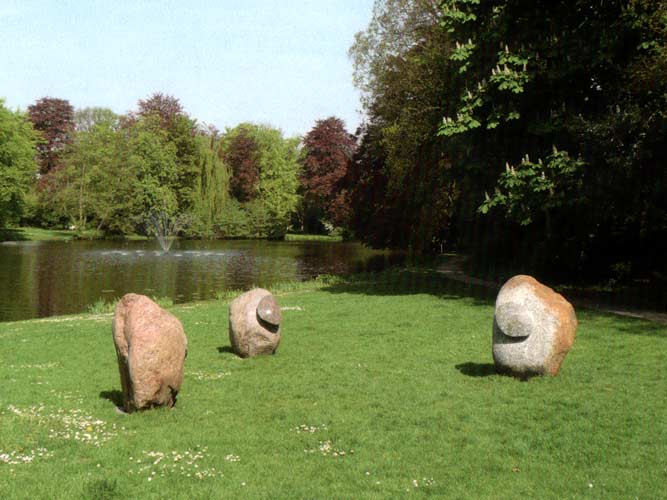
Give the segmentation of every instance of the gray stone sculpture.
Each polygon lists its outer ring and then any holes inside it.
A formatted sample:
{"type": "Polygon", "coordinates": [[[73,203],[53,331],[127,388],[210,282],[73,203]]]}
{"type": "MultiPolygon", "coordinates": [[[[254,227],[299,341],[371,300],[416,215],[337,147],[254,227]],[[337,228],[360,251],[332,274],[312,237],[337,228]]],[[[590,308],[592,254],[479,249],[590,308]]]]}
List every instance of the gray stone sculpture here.
{"type": "Polygon", "coordinates": [[[530,276],[519,275],[512,278],[503,285],[496,300],[493,328],[493,357],[497,371],[523,377],[534,375],[556,375],[566,355],[574,342],[578,323],[573,306],[560,295],[530,276]]]}
{"type": "Polygon", "coordinates": [[[249,291],[236,298],[229,306],[229,334],[232,347],[235,353],[241,357],[252,357],[258,355],[275,353],[281,339],[280,325],[282,318],[280,306],[271,293],[264,289],[258,288],[249,291]]]}
{"type": "Polygon", "coordinates": [[[159,406],[173,407],[183,379],[184,363],[187,353],[187,339],[180,321],[170,313],[164,310],[146,296],[134,294],[126,294],[117,304],[113,320],[112,331],[117,354],[124,401],[124,411],[129,412],[159,406]]]}

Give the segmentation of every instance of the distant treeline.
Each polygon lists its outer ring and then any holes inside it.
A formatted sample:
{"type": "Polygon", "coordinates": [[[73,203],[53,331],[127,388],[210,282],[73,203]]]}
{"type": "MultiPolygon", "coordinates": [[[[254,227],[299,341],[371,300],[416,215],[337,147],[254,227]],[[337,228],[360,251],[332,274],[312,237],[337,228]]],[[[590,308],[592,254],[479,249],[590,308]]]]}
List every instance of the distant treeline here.
{"type": "Polygon", "coordinates": [[[177,98],[158,93],[138,102],[138,111],[120,116],[105,108],[74,109],[67,100],[45,97],[28,107],[27,113],[11,112],[0,103],[3,159],[0,174],[0,224],[12,223],[48,227],[67,227],[82,233],[92,229],[107,236],[149,233],[148,223],[155,214],[179,220],[180,234],[187,237],[281,237],[289,230],[331,231],[345,222],[338,220],[336,211],[328,205],[338,187],[337,180],[344,176],[354,151],[354,140],[345,130],[341,120],[334,118],[319,121],[305,139],[310,149],[303,148],[301,138],[285,138],[280,130],[265,125],[241,124],[222,133],[212,127],[203,127],[185,113],[177,98]],[[341,144],[326,144],[332,153],[321,154],[318,141],[310,138],[324,136],[324,140],[340,140],[341,144]]]}

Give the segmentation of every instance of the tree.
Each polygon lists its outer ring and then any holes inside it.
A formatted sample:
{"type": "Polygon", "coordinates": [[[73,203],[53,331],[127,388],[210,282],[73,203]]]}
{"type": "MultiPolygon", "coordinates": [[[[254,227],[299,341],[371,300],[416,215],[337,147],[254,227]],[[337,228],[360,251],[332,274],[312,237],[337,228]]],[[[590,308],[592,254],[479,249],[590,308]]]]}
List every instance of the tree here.
{"type": "Polygon", "coordinates": [[[359,148],[352,171],[351,194],[354,230],[356,235],[374,246],[408,247],[418,252],[425,252],[440,246],[445,239],[453,239],[449,233],[453,207],[459,191],[457,180],[452,170],[451,151],[444,143],[434,138],[448,103],[445,87],[453,67],[445,54],[451,40],[440,24],[442,15],[437,2],[424,0],[379,0],[374,3],[373,16],[367,29],[357,35],[349,53],[354,64],[355,82],[363,92],[367,118],[359,138],[359,148]]]}
{"type": "Polygon", "coordinates": [[[196,177],[197,181],[195,186],[194,203],[192,210],[194,223],[190,230],[193,235],[210,237],[214,236],[214,229],[216,222],[220,221],[223,216],[223,212],[230,201],[230,175],[229,170],[223,159],[224,155],[221,142],[216,129],[210,128],[205,132],[201,132],[197,137],[199,173],[196,177]]]}
{"type": "Polygon", "coordinates": [[[268,215],[264,234],[272,238],[282,238],[287,231],[292,214],[296,211],[299,204],[300,198],[298,194],[300,166],[298,160],[298,149],[300,141],[298,138],[284,138],[280,130],[267,126],[256,126],[254,130],[254,136],[259,146],[260,155],[259,160],[260,172],[259,195],[258,199],[261,207],[268,215]]]}
{"type": "Polygon", "coordinates": [[[34,180],[39,167],[35,161],[37,138],[30,121],[22,114],[12,112],[4,106],[4,101],[0,99],[0,227],[18,218],[21,214],[24,203],[24,197],[34,180]]]}
{"type": "MultiPolygon", "coordinates": [[[[304,150],[302,161],[301,181],[304,191],[304,219],[308,219],[324,217],[339,227],[348,226],[349,212],[346,181],[348,173],[348,168],[354,154],[356,146],[355,138],[346,131],[343,121],[335,117],[330,117],[324,120],[318,120],[313,128],[305,137],[303,142],[304,150]]],[[[312,221],[311,227],[306,229],[312,232],[312,221]]]]}
{"type": "Polygon", "coordinates": [[[69,101],[63,99],[44,97],[28,107],[28,113],[35,129],[43,135],[44,142],[39,143],[37,147],[39,156],[40,174],[47,174],[62,166],[61,157],[68,145],[72,142],[75,128],[74,110],[69,101]]]}
{"type": "Polygon", "coordinates": [[[665,190],[664,147],[658,146],[665,131],[665,103],[664,91],[667,1],[593,2],[585,1],[532,2],[508,1],[489,3],[449,0],[443,3],[443,25],[456,42],[448,57],[460,67],[448,87],[455,97],[453,110],[445,114],[439,133],[447,141],[468,146],[459,162],[474,178],[474,188],[468,192],[478,199],[479,211],[490,219],[477,221],[475,225],[499,230],[495,254],[512,238],[508,252],[519,261],[528,261],[545,271],[556,268],[568,269],[575,275],[604,273],[619,260],[632,261],[647,270],[662,263],[667,218],[655,215],[665,213],[665,190]],[[516,248],[534,249],[529,256],[516,248]]]}
{"type": "Polygon", "coordinates": [[[175,214],[179,210],[176,192],[178,188],[178,164],[177,149],[174,143],[170,141],[167,133],[156,127],[156,116],[149,116],[139,120],[129,134],[130,163],[136,176],[133,189],[136,208],[134,214],[137,221],[141,221],[156,209],[171,215],[175,214]]]}
{"type": "Polygon", "coordinates": [[[158,117],[161,128],[167,129],[171,127],[176,116],[186,116],[180,101],[176,97],[158,92],[155,92],[147,99],[138,101],[138,115],[144,117],[153,115],[158,117]]]}
{"type": "Polygon", "coordinates": [[[357,36],[350,53],[355,65],[355,80],[363,92],[367,117],[353,171],[354,224],[357,234],[376,245],[402,246],[425,252],[442,242],[471,253],[479,263],[492,258],[518,270],[539,273],[558,272],[578,277],[602,275],[617,263],[628,262],[647,273],[657,267],[666,268],[662,256],[667,250],[667,175],[664,136],[667,131],[667,27],[667,1],[655,0],[594,2],[501,0],[492,3],[475,0],[377,0],[370,26],[357,36]]]}
{"type": "Polygon", "coordinates": [[[251,131],[252,126],[245,124],[232,130],[225,135],[225,146],[224,161],[229,166],[231,173],[231,194],[240,202],[249,202],[258,195],[260,170],[259,159],[259,147],[251,131]]]}
{"type": "Polygon", "coordinates": [[[117,132],[118,118],[112,111],[99,108],[89,108],[77,111],[77,124],[80,128],[63,158],[64,167],[55,172],[51,183],[42,192],[43,199],[48,196],[51,209],[57,211],[63,218],[68,219],[77,226],[79,231],[86,231],[88,222],[103,223],[109,203],[113,203],[109,196],[113,172],[116,168],[116,152],[118,136],[117,132]]]}
{"type": "Polygon", "coordinates": [[[75,131],[78,133],[91,131],[94,127],[99,125],[116,130],[120,125],[120,117],[109,108],[97,107],[88,107],[86,108],[76,110],[74,117],[75,125],[75,131]]]}
{"type": "Polygon", "coordinates": [[[150,120],[150,124],[167,133],[167,140],[175,145],[178,162],[176,194],[178,207],[184,211],[192,208],[194,204],[195,186],[199,168],[198,164],[197,123],[186,114],[180,102],[176,97],[160,93],[154,93],[147,99],[138,101],[138,113],[133,119],[141,118],[150,120]]]}
{"type": "Polygon", "coordinates": [[[271,127],[245,123],[227,131],[223,138],[223,154],[231,174],[230,185],[233,198],[228,206],[221,222],[222,233],[226,236],[267,237],[279,238],[285,234],[292,214],[296,211],[299,201],[297,190],[299,185],[298,139],[285,139],[280,130],[271,127]]]}

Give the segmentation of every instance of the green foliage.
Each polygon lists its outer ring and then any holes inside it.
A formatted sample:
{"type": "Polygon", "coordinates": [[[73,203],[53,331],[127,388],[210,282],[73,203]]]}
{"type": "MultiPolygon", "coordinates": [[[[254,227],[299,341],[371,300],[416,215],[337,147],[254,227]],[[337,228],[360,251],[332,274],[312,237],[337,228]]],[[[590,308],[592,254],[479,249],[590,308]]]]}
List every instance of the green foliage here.
{"type": "Polygon", "coordinates": [[[441,23],[453,39],[468,37],[466,43],[455,42],[455,48],[451,48],[449,58],[459,65],[459,75],[455,76],[450,84],[452,89],[463,88],[455,114],[456,118],[445,116],[437,134],[448,137],[469,132],[480,127],[484,124],[487,129],[494,129],[504,122],[518,119],[520,114],[512,103],[502,96],[503,91],[512,94],[522,94],[532,77],[528,70],[528,64],[531,57],[523,47],[512,53],[507,44],[492,58],[488,57],[490,43],[497,40],[505,27],[498,25],[499,17],[504,7],[494,6],[489,13],[489,6],[481,6],[479,1],[448,0],[442,3],[443,15],[441,23]],[[491,27],[491,33],[483,32],[487,21],[491,27]]]}
{"type": "Polygon", "coordinates": [[[197,139],[198,149],[197,161],[199,169],[194,190],[193,222],[187,230],[190,236],[209,237],[215,236],[215,225],[223,216],[226,207],[230,202],[229,190],[230,182],[230,176],[229,169],[222,159],[222,152],[221,143],[217,136],[198,135],[197,139]]]}
{"type": "MultiPolygon", "coordinates": [[[[156,94],[139,102],[139,112],[120,117],[105,108],[87,108],[76,112],[73,122],[77,125],[72,141],[57,158],[61,165],[49,173],[28,197],[31,202],[23,222],[53,227],[74,227],[82,235],[90,228],[112,235],[147,234],[147,222],[151,215],[158,212],[188,223],[180,229],[180,234],[189,237],[261,237],[281,238],[286,232],[293,213],[297,210],[300,199],[297,193],[299,168],[298,157],[299,138],[285,139],[279,130],[266,126],[243,124],[228,131],[221,137],[215,129],[202,130],[182,109],[177,99],[161,94],[156,94]],[[226,160],[230,145],[242,130],[257,147],[256,157],[251,158],[257,165],[256,193],[251,199],[235,200],[232,195],[232,170],[226,160]]],[[[25,186],[12,182],[12,189],[25,191],[25,186]]]]}
{"type": "Polygon", "coordinates": [[[116,301],[106,301],[105,299],[101,298],[92,303],[87,308],[87,312],[98,315],[105,314],[109,314],[114,312],[116,304],[116,301]]]}
{"type": "Polygon", "coordinates": [[[453,205],[458,196],[459,186],[453,181],[450,170],[451,163],[443,143],[434,138],[448,107],[446,92],[451,74],[458,71],[445,48],[456,49],[440,24],[442,15],[437,3],[405,0],[388,0],[375,2],[372,20],[367,29],[356,35],[350,54],[354,64],[355,82],[363,92],[368,119],[361,136],[354,164],[350,168],[353,230],[355,234],[374,246],[392,246],[408,248],[418,252],[429,251],[440,244],[448,235],[453,205]]]}
{"type": "Polygon", "coordinates": [[[99,107],[89,107],[76,110],[74,114],[75,128],[76,132],[90,132],[93,128],[98,127],[109,128],[115,130],[120,126],[120,117],[110,109],[99,107]]]}
{"type": "Polygon", "coordinates": [[[82,130],[75,134],[73,143],[65,155],[64,167],[51,175],[50,181],[41,192],[42,199],[52,210],[75,224],[79,232],[86,231],[88,221],[103,221],[110,208],[116,201],[109,191],[111,179],[110,175],[117,167],[115,155],[117,147],[117,131],[118,117],[109,110],[88,108],[77,112],[76,117],[82,130]]]}
{"type": "MultiPolygon", "coordinates": [[[[95,315],[112,314],[115,310],[117,304],[117,300],[107,300],[100,298],[87,307],[87,312],[95,315]]],[[[160,297],[152,296],[151,300],[161,307],[164,308],[168,308],[173,306],[173,300],[169,297],[160,297]]]]}
{"type": "Polygon", "coordinates": [[[176,192],[178,184],[178,164],[177,147],[169,138],[167,132],[157,127],[153,117],[140,119],[131,130],[128,144],[131,154],[130,158],[131,168],[135,176],[133,189],[135,204],[135,216],[140,219],[146,216],[156,209],[172,214],[178,210],[178,204],[176,192]]]}
{"type": "Polygon", "coordinates": [[[34,182],[38,168],[35,160],[36,152],[37,137],[31,124],[25,116],[17,112],[12,112],[4,106],[4,102],[0,99],[0,227],[4,227],[7,223],[16,221],[22,213],[25,203],[25,197],[30,187],[34,182]]]}
{"type": "Polygon", "coordinates": [[[496,208],[503,210],[508,218],[522,225],[532,224],[534,215],[540,211],[547,213],[552,210],[560,208],[567,204],[576,206],[583,185],[583,169],[585,165],[583,161],[570,158],[567,152],[558,150],[554,147],[553,153],[547,157],[544,164],[541,159],[532,163],[527,155],[517,167],[506,165],[506,171],[499,177],[498,186],[492,197],[486,194],[484,203],[479,207],[479,213],[486,214],[490,210],[496,208]]]}
{"type": "Polygon", "coordinates": [[[532,271],[548,270],[596,279],[617,262],[632,262],[633,271],[648,277],[657,268],[664,275],[667,246],[667,156],[664,141],[667,127],[667,3],[662,0],[591,2],[585,0],[517,2],[382,0],[375,3],[373,17],[366,30],[358,35],[350,51],[355,67],[355,81],[363,93],[367,119],[357,159],[354,200],[356,233],[371,243],[429,251],[446,243],[482,259],[494,258],[533,263],[532,271]],[[528,161],[516,165],[525,155],[544,159],[544,165],[528,161]],[[569,153],[550,157],[552,144],[569,153]],[[504,172],[503,164],[515,166],[504,172]]]}
{"type": "Polygon", "coordinates": [[[300,199],[297,193],[299,184],[298,139],[285,139],[280,130],[262,125],[242,124],[223,135],[223,148],[229,145],[232,138],[242,132],[250,137],[257,146],[256,160],[259,171],[259,183],[257,189],[257,195],[254,199],[241,203],[235,200],[228,202],[224,209],[225,213],[219,217],[218,224],[222,235],[230,237],[265,237],[280,238],[286,233],[292,213],[296,211],[300,199]]]}

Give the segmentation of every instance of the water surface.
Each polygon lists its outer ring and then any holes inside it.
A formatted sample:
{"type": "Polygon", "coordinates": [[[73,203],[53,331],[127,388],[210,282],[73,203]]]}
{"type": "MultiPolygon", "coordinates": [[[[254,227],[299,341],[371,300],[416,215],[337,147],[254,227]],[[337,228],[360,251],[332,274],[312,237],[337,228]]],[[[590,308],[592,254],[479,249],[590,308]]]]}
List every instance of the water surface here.
{"type": "Polygon", "coordinates": [[[110,301],[130,292],[159,297],[171,297],[175,303],[214,298],[219,290],[246,289],[254,285],[265,287],[277,282],[308,279],[321,274],[343,274],[380,269],[399,259],[398,255],[373,252],[356,243],[300,242],[251,241],[176,241],[168,253],[162,253],[155,241],[123,242],[103,241],[33,242],[0,242],[0,322],[82,312],[99,299],[110,301]]]}

